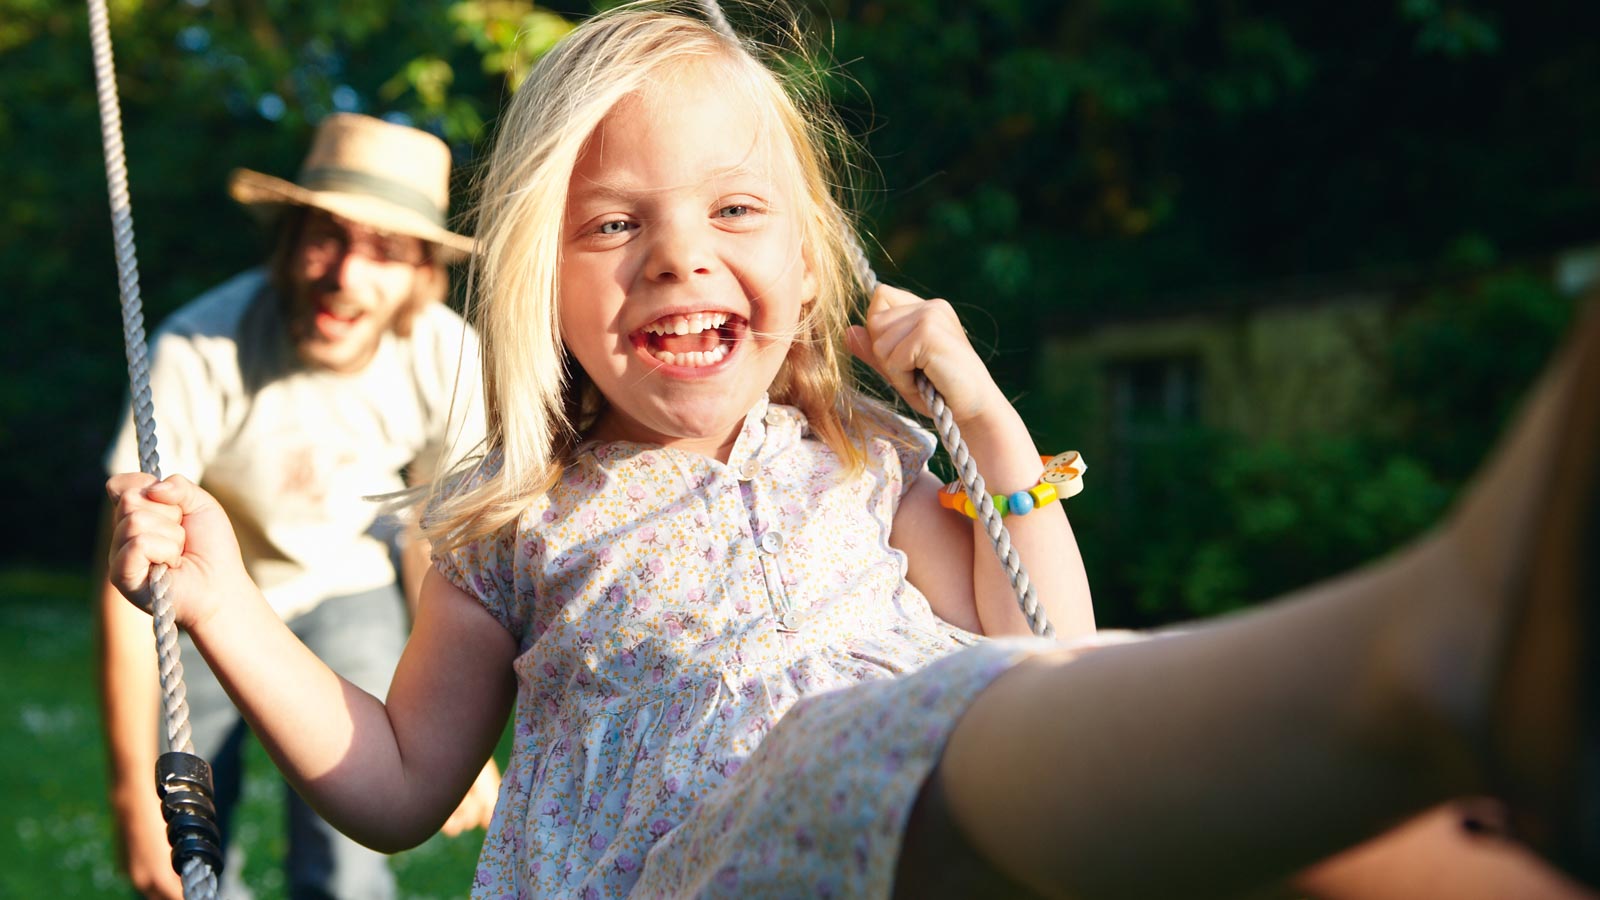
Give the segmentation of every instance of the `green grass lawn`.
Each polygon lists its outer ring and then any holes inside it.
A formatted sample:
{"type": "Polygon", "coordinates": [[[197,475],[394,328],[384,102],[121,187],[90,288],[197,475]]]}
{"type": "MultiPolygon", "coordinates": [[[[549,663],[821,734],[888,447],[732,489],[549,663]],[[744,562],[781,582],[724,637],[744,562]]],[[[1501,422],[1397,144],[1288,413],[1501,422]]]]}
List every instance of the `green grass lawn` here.
{"type": "MultiPolygon", "coordinates": [[[[94,691],[89,580],[86,574],[0,567],[0,741],[0,898],[81,898],[131,896],[116,872],[112,854],[111,829],[104,800],[105,781],[94,691]]],[[[252,743],[245,800],[239,815],[237,840],[251,852],[244,876],[260,900],[284,897],[283,880],[277,866],[283,847],[281,793],[264,753],[252,743]]],[[[451,839],[436,836],[420,847],[393,859],[403,898],[463,897],[467,895],[482,831],[451,839]]]]}

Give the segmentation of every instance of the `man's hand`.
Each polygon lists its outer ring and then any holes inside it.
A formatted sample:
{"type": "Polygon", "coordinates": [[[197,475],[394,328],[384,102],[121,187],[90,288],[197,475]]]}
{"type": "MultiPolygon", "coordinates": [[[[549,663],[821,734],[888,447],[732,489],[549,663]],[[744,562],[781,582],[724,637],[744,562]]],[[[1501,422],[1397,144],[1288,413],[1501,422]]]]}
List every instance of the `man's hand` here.
{"type": "Polygon", "coordinates": [[[492,817],[501,780],[499,771],[495,762],[491,757],[480,771],[462,801],[440,829],[443,834],[453,837],[467,830],[487,827],[492,817]]]}
{"type": "Polygon", "coordinates": [[[133,801],[126,805],[118,804],[115,813],[116,849],[118,865],[127,877],[136,893],[147,900],[183,900],[182,882],[171,863],[171,849],[167,840],[165,827],[153,783],[146,786],[149,796],[148,800],[133,801]]]}

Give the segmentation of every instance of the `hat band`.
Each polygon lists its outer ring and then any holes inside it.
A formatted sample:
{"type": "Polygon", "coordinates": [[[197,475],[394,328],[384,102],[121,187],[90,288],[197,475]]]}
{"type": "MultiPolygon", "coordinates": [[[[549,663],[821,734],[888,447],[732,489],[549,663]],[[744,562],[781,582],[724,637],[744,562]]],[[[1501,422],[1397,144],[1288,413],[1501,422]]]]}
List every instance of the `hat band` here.
{"type": "Polygon", "coordinates": [[[425,194],[408,185],[395,180],[355,170],[338,167],[318,167],[302,171],[299,181],[301,187],[315,191],[335,191],[364,194],[392,203],[423,216],[433,225],[444,227],[444,212],[425,194]]]}

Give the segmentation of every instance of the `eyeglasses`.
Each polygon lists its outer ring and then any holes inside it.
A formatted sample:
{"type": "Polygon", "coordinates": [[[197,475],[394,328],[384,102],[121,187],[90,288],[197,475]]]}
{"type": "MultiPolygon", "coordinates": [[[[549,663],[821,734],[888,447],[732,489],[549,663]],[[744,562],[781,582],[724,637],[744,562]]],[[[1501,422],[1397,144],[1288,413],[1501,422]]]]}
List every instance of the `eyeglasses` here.
{"type": "Polygon", "coordinates": [[[330,265],[348,253],[379,263],[420,265],[428,261],[429,255],[425,243],[418,238],[381,232],[319,216],[306,220],[300,239],[300,248],[307,262],[318,265],[330,265]]]}

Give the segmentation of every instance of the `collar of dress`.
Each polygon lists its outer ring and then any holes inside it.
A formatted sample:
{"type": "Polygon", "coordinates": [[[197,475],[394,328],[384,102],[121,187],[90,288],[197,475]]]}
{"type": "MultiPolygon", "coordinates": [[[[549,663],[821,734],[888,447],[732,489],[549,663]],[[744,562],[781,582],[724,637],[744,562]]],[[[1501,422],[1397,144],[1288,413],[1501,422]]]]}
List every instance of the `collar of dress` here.
{"type": "Polygon", "coordinates": [[[578,447],[578,456],[590,455],[602,468],[614,470],[641,463],[644,458],[665,454],[684,457],[691,457],[709,467],[723,467],[750,478],[749,469],[804,434],[808,428],[808,420],[798,408],[771,402],[764,393],[746,414],[741,430],[725,463],[687,451],[677,451],[654,444],[619,441],[586,441],[578,447]]]}

